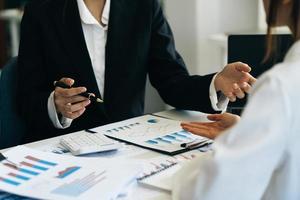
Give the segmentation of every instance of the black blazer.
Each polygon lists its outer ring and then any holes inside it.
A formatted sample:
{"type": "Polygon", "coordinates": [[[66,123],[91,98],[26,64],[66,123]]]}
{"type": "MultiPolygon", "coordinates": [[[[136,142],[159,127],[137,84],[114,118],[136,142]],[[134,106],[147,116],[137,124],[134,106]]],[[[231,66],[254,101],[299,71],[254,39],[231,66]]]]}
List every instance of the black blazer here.
{"type": "Polygon", "coordinates": [[[84,37],[80,17],[76,0],[33,0],[26,6],[21,28],[21,38],[19,55],[18,80],[18,88],[20,113],[26,121],[30,134],[25,137],[26,142],[55,136],[75,131],[94,127],[138,116],[143,114],[146,76],[149,75],[151,83],[158,91],[165,102],[180,109],[197,110],[207,112],[213,112],[209,98],[209,86],[213,75],[203,76],[190,76],[182,59],[175,48],[172,32],[164,16],[160,5],[157,0],[111,0],[111,7],[107,42],[106,46],[105,103],[100,105],[96,104],[89,106],[85,114],[73,122],[71,127],[65,130],[55,129],[48,116],[47,107],[47,101],[50,94],[53,90],[53,81],[58,80],[63,77],[75,78],[76,86],[83,86],[100,96],[84,37]]]}

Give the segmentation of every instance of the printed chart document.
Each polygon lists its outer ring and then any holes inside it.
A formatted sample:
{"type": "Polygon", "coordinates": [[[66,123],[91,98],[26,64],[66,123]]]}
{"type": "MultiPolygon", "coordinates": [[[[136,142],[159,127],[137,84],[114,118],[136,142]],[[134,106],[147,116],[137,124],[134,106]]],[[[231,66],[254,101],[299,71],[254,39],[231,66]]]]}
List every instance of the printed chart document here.
{"type": "Polygon", "coordinates": [[[136,164],[124,164],[110,159],[82,158],[60,155],[38,151],[26,147],[20,146],[8,151],[3,155],[9,159],[3,160],[0,164],[0,190],[18,195],[41,199],[58,199],[63,200],[76,199],[112,199],[118,196],[119,192],[139,175],[141,171],[141,166],[136,164]]]}
{"type": "Polygon", "coordinates": [[[204,155],[203,153],[198,150],[194,150],[182,154],[170,157],[171,156],[163,156],[155,158],[149,159],[148,160],[143,162],[143,172],[138,178],[138,183],[152,187],[158,188],[166,191],[171,192],[172,187],[173,183],[173,178],[174,174],[178,172],[182,167],[184,165],[187,163],[192,161],[197,158],[204,155]]]}
{"type": "Polygon", "coordinates": [[[200,136],[197,136],[183,130],[180,125],[180,122],[168,119],[150,115],[146,115],[140,117],[134,118],[120,122],[107,125],[93,129],[96,132],[100,134],[104,134],[109,137],[116,139],[146,148],[170,155],[174,155],[185,152],[192,149],[181,147],[181,144],[188,143],[195,141],[208,141],[208,139],[200,136]]]}

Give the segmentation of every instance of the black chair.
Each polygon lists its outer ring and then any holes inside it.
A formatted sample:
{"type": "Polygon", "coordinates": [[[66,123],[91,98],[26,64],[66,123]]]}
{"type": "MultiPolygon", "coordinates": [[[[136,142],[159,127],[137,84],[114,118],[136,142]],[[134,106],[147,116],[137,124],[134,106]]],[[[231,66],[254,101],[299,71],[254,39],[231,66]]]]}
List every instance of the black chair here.
{"type": "MultiPolygon", "coordinates": [[[[273,65],[277,63],[282,62],[286,53],[292,44],[293,42],[291,35],[281,34],[283,35],[277,35],[277,45],[278,51],[267,62],[263,62],[264,60],[266,48],[266,35],[233,35],[229,36],[228,41],[228,63],[239,61],[249,64],[252,68],[251,74],[257,78],[266,71],[270,69],[273,65]]],[[[242,112],[245,105],[247,101],[247,98],[228,104],[228,112],[240,115],[242,112]]]]}
{"type": "Polygon", "coordinates": [[[16,79],[17,71],[17,58],[14,58],[6,64],[3,69],[0,76],[0,149],[6,148],[14,146],[21,144],[23,137],[25,133],[25,125],[20,117],[17,112],[17,101],[16,97],[17,85],[17,77],[16,79]]]}

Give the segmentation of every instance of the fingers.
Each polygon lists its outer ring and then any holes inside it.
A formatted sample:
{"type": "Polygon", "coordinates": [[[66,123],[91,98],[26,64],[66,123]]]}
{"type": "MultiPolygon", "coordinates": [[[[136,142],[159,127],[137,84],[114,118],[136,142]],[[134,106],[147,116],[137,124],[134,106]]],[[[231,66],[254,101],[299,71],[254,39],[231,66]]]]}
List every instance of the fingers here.
{"type": "Polygon", "coordinates": [[[79,103],[90,99],[87,98],[82,96],[77,95],[77,96],[70,97],[66,97],[60,96],[55,94],[54,98],[56,106],[64,107],[65,105],[70,104],[74,104],[79,103]]]}
{"type": "Polygon", "coordinates": [[[65,113],[63,116],[70,119],[75,119],[81,116],[86,110],[86,108],[84,108],[82,109],[72,113],[65,113]]]}
{"type": "Polygon", "coordinates": [[[250,85],[252,85],[258,80],[252,76],[251,76],[248,82],[249,82],[250,85]]]}
{"type": "Polygon", "coordinates": [[[65,83],[65,84],[70,86],[71,88],[72,84],[73,86],[75,82],[76,81],[70,78],[63,78],[59,80],[64,83],[65,83]]]}
{"type": "Polygon", "coordinates": [[[196,135],[197,135],[208,138],[213,139],[215,138],[213,137],[212,137],[210,133],[205,130],[201,128],[198,128],[186,126],[187,127],[183,127],[183,129],[187,131],[196,135]]]}
{"type": "Polygon", "coordinates": [[[234,91],[235,92],[233,92],[236,97],[240,99],[244,98],[245,96],[245,94],[239,86],[239,85],[235,83],[233,87],[234,91]]]}
{"type": "Polygon", "coordinates": [[[88,98],[78,95],[85,92],[88,90],[84,87],[78,87],[70,88],[74,85],[75,81],[73,79],[69,78],[63,78],[59,80],[69,86],[71,87],[67,89],[65,89],[60,87],[56,87],[54,93],[54,100],[57,112],[61,114],[65,117],[72,119],[75,119],[81,116],[86,110],[86,108],[91,102],[88,98]]]}
{"type": "Polygon", "coordinates": [[[235,69],[241,72],[250,72],[251,71],[251,67],[248,67],[250,66],[246,64],[241,62],[234,63],[235,65],[235,69]]]}
{"type": "Polygon", "coordinates": [[[56,103],[57,110],[58,110],[60,114],[61,114],[65,117],[72,119],[75,119],[81,116],[85,111],[87,106],[91,103],[90,100],[86,100],[75,104],[68,103],[66,104],[62,104],[56,103]]]}
{"type": "Polygon", "coordinates": [[[189,128],[187,127],[194,128],[202,128],[208,130],[209,128],[207,127],[211,125],[211,121],[210,123],[204,122],[205,123],[201,122],[191,122],[189,123],[182,123],[181,126],[184,127],[189,128]]]}
{"type": "Polygon", "coordinates": [[[211,121],[221,121],[223,116],[222,114],[215,114],[211,115],[208,115],[207,118],[208,119],[211,121]]]}
{"type": "Polygon", "coordinates": [[[87,106],[91,103],[90,100],[86,100],[84,101],[79,103],[73,104],[71,104],[69,103],[64,106],[64,112],[66,113],[70,113],[77,112],[81,110],[87,106]]]}
{"type": "Polygon", "coordinates": [[[249,92],[251,88],[251,86],[246,85],[245,88],[241,89],[241,88],[238,84],[234,83],[232,87],[231,92],[226,92],[228,93],[224,94],[230,101],[231,102],[235,102],[237,98],[241,99],[245,97],[245,93],[246,91],[249,92]]]}
{"type": "Polygon", "coordinates": [[[235,102],[236,101],[236,97],[233,92],[230,92],[224,95],[231,101],[229,102],[235,102]]]}
{"type": "Polygon", "coordinates": [[[247,82],[242,82],[244,83],[239,84],[239,86],[244,92],[249,93],[252,87],[251,88],[251,84],[250,86],[247,82]]]}
{"type": "Polygon", "coordinates": [[[70,98],[64,98],[65,102],[64,100],[64,104],[70,103],[73,104],[78,102],[82,102],[83,101],[88,100],[88,98],[81,96],[77,95],[79,96],[74,96],[70,98]]]}
{"type": "Polygon", "coordinates": [[[56,95],[66,97],[70,97],[75,96],[82,93],[87,91],[88,90],[84,87],[79,87],[75,88],[65,89],[58,87],[56,87],[55,92],[56,95]]]}

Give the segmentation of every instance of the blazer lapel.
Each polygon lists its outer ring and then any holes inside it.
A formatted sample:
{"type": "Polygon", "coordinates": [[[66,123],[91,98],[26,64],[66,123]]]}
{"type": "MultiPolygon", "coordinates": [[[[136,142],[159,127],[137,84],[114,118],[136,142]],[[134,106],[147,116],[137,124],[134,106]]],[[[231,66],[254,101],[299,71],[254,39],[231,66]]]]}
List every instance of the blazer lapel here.
{"type": "Polygon", "coordinates": [[[76,0],[66,0],[64,11],[64,15],[62,23],[63,29],[63,41],[68,54],[69,58],[72,62],[71,64],[74,65],[74,70],[76,70],[79,75],[80,80],[74,80],[81,84],[84,84],[79,86],[84,86],[88,88],[88,91],[94,92],[96,95],[101,97],[97,84],[92,65],[91,61],[86,44],[83,31],[79,12],[77,2],[76,0]]]}
{"type": "Polygon", "coordinates": [[[116,74],[119,73],[118,68],[123,66],[120,66],[119,55],[118,55],[122,49],[122,42],[125,38],[124,37],[126,31],[128,32],[126,27],[128,16],[127,17],[128,11],[128,5],[127,5],[130,1],[125,2],[125,0],[111,0],[110,12],[108,32],[107,38],[106,49],[106,58],[105,81],[105,99],[109,101],[113,97],[114,91],[114,82],[117,82],[116,78],[116,74]],[[122,24],[126,25],[121,27],[122,24]]]}

